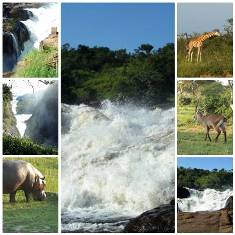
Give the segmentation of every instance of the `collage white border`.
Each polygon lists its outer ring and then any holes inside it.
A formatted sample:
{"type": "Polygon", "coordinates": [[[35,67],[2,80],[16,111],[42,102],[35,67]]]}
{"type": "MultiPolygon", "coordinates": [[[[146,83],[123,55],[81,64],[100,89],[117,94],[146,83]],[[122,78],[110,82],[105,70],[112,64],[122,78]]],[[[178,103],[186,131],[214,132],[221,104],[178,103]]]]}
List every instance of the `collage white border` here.
{"type": "MultiPolygon", "coordinates": [[[[2,20],[2,3],[5,2],[57,2],[59,6],[59,21],[58,19],[59,24],[58,28],[59,34],[59,45],[61,45],[61,36],[62,32],[61,25],[61,3],[120,3],[175,3],[175,197],[177,200],[177,157],[186,157],[184,156],[193,157],[201,157],[203,156],[191,155],[177,155],[177,91],[177,80],[185,80],[185,78],[177,79],[177,4],[182,3],[233,3],[233,17],[234,15],[235,5],[234,1],[212,0],[202,1],[204,0],[168,0],[153,0],[149,1],[139,0],[112,0],[114,1],[106,0],[56,0],[52,1],[40,0],[2,0],[0,6],[0,16],[2,20]]],[[[58,211],[58,233],[47,233],[50,234],[61,234],[61,193],[64,193],[60,183],[61,181],[61,128],[61,89],[61,52],[59,46],[58,83],[58,95],[59,103],[58,101],[59,115],[59,125],[58,132],[59,130],[59,135],[58,142],[59,140],[58,149],[58,211]]],[[[171,234],[177,234],[177,204],[175,207],[175,233],[171,234]]],[[[1,131],[3,126],[2,123],[2,101],[0,105],[1,119],[0,125],[1,131]]],[[[0,166],[0,182],[2,182],[2,159],[1,157],[0,166]]],[[[3,212],[2,203],[0,205],[0,215],[1,221],[3,218],[3,212]]],[[[2,56],[2,37],[0,37],[0,53],[2,56]]],[[[204,78],[189,78],[186,80],[205,80],[204,78]]],[[[2,202],[2,187],[0,187],[0,201],[2,202]]],[[[0,153],[3,157],[2,146],[2,141],[0,145],[0,153]]],[[[207,80],[220,80],[220,78],[211,78],[205,79],[207,80]]],[[[3,223],[0,223],[0,231],[3,231],[3,223]]],[[[217,157],[227,157],[227,155],[215,155],[217,157]]],[[[233,150],[234,152],[235,140],[233,137],[233,150]]],[[[4,84],[4,79],[1,79],[0,85],[4,84]]],[[[2,89],[0,89],[0,97],[2,100],[2,89]]],[[[2,21],[1,19],[0,28],[2,32],[2,21]]],[[[235,47],[233,43],[233,57],[234,59],[234,49],[235,47]]],[[[233,182],[235,182],[235,176],[233,173],[233,182]]],[[[2,63],[1,61],[0,70],[2,72],[2,63]]],[[[235,68],[235,63],[233,59],[233,68],[235,68]]],[[[221,78],[229,80],[234,78],[221,78]]],[[[2,139],[2,130],[0,135],[1,141],[2,139]]],[[[234,124],[233,126],[233,134],[235,129],[234,124]]],[[[207,155],[210,157],[214,157],[214,155],[207,155]]],[[[233,159],[233,170],[235,165],[233,159]]],[[[233,124],[235,119],[233,114],[233,124]]],[[[229,157],[233,157],[233,155],[228,155],[229,157]]],[[[203,234],[201,233],[192,233],[195,234],[203,234]]],[[[235,37],[233,33],[233,41],[235,37]]],[[[233,95],[235,89],[233,87],[233,95]]],[[[36,234],[34,233],[26,233],[29,234],[36,234]]],[[[10,78],[9,80],[15,80],[10,78]]],[[[38,154],[37,157],[41,157],[38,154]]],[[[35,78],[32,79],[36,80],[35,78]]]]}

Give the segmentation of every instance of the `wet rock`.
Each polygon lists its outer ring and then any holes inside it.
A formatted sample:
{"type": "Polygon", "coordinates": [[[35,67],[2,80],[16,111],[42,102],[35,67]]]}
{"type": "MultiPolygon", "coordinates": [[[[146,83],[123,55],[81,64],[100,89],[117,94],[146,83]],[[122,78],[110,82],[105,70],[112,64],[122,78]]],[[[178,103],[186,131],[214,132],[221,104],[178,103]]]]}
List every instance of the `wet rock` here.
{"type": "Polygon", "coordinates": [[[31,18],[32,16],[33,18],[33,13],[31,11],[20,8],[14,8],[10,10],[8,14],[8,17],[14,18],[20,21],[25,21],[31,18]]]}
{"type": "Polygon", "coordinates": [[[180,199],[185,198],[186,198],[190,197],[190,193],[189,190],[183,187],[177,187],[177,198],[182,198],[180,199]]]}
{"type": "Polygon", "coordinates": [[[174,233],[175,229],[175,207],[176,206],[167,204],[168,205],[163,205],[151,210],[145,212],[139,216],[133,219],[131,219],[124,229],[124,232],[129,233],[174,233]]]}

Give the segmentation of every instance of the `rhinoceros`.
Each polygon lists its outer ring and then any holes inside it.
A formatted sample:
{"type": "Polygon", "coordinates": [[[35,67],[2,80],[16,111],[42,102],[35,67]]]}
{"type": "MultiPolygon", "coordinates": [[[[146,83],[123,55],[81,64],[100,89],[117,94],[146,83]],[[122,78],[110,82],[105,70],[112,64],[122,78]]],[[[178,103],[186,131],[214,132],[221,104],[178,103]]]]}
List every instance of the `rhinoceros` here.
{"type": "Polygon", "coordinates": [[[45,184],[46,184],[45,180],[45,176],[31,164],[25,161],[19,160],[3,160],[3,193],[6,194],[10,194],[10,202],[15,202],[15,196],[17,191],[19,190],[23,190],[25,194],[26,200],[26,202],[29,202],[29,197],[31,193],[33,195],[33,199],[36,200],[41,201],[46,199],[46,194],[44,190],[45,184]]]}

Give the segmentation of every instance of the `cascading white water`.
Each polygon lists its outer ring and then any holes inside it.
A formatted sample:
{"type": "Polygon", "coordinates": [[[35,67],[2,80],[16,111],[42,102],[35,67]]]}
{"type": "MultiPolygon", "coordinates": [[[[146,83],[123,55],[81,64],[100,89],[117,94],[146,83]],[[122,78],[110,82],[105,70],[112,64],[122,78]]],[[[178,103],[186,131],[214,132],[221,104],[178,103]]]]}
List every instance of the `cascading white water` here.
{"type": "Polygon", "coordinates": [[[33,13],[33,17],[27,20],[28,21],[23,21],[30,33],[30,40],[24,43],[25,50],[23,51],[22,56],[23,56],[27,53],[33,48],[39,49],[40,42],[46,38],[51,32],[51,28],[54,27],[58,27],[58,4],[54,3],[48,3],[39,8],[32,8],[26,9],[33,13]]]}
{"type": "Polygon", "coordinates": [[[147,210],[169,202],[174,196],[174,108],[169,109],[164,111],[160,109],[150,110],[129,105],[116,105],[106,100],[100,109],[92,108],[84,105],[76,106],[64,106],[65,111],[63,114],[64,122],[68,128],[62,136],[62,186],[63,230],[90,231],[90,232],[105,231],[120,231],[120,226],[119,222],[125,217],[132,217],[147,210]],[[66,221],[66,216],[70,218],[66,221]]]}
{"type": "Polygon", "coordinates": [[[18,99],[17,101],[17,96],[13,95],[12,106],[12,110],[16,119],[16,126],[19,132],[21,137],[23,137],[27,126],[26,121],[33,115],[31,114],[17,114],[16,110],[18,99]]]}
{"type": "Polygon", "coordinates": [[[208,211],[211,211],[218,210],[224,207],[228,198],[233,194],[233,192],[230,188],[224,191],[219,191],[212,189],[206,189],[202,191],[199,191],[195,189],[188,189],[190,193],[190,197],[189,198],[181,199],[179,200],[178,205],[179,209],[184,212],[208,211]]]}

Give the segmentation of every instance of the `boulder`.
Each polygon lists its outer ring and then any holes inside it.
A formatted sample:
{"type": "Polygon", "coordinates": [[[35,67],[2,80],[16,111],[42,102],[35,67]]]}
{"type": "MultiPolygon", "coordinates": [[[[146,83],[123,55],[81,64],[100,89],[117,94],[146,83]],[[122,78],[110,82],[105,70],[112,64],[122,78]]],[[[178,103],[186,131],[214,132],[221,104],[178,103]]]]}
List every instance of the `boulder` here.
{"type": "Polygon", "coordinates": [[[175,231],[175,207],[173,203],[173,205],[165,204],[167,205],[162,205],[154,209],[147,211],[135,218],[130,220],[126,226],[123,232],[128,233],[174,233],[175,231]]]}
{"type": "Polygon", "coordinates": [[[177,198],[182,198],[180,199],[185,198],[189,198],[190,197],[190,193],[189,190],[183,187],[177,187],[177,198]]]}

